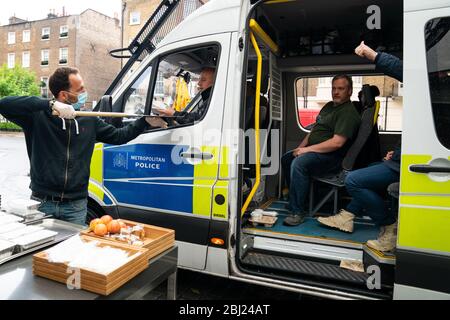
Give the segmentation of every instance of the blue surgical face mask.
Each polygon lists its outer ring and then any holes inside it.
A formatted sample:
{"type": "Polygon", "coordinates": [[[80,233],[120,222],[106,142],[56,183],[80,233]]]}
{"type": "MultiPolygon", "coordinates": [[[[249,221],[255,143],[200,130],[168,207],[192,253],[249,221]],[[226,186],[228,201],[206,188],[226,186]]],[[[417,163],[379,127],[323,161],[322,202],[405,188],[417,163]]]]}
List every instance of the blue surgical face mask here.
{"type": "Polygon", "coordinates": [[[88,93],[86,92],[84,92],[78,95],[78,99],[77,103],[72,104],[73,108],[77,111],[79,111],[83,105],[84,106],[86,104],[88,97],[88,93]]]}

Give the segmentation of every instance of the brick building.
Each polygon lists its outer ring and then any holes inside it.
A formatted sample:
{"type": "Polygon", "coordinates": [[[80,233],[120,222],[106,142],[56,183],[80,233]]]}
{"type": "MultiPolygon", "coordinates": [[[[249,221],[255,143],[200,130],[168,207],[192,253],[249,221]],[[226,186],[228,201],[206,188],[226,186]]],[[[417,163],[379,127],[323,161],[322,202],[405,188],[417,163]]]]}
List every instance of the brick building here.
{"type": "MultiPolygon", "coordinates": [[[[136,36],[141,29],[155,11],[160,4],[162,0],[122,0],[123,16],[123,32],[122,47],[127,47],[136,36]]],[[[185,6],[187,9],[193,5],[198,7],[203,4],[211,0],[182,0],[181,7],[185,6]]],[[[190,9],[185,11],[190,12],[190,9]]]]}
{"type": "Polygon", "coordinates": [[[37,79],[42,81],[41,92],[43,96],[52,96],[47,87],[49,77],[58,67],[69,66],[78,68],[83,76],[89,95],[88,108],[92,102],[98,101],[114,78],[120,70],[120,61],[109,56],[109,50],[121,47],[121,33],[119,20],[112,18],[93,10],[89,9],[78,15],[58,16],[50,13],[46,19],[35,21],[27,21],[15,17],[11,18],[8,25],[0,26],[0,64],[7,64],[11,69],[16,64],[30,70],[36,74],[37,79]]]}

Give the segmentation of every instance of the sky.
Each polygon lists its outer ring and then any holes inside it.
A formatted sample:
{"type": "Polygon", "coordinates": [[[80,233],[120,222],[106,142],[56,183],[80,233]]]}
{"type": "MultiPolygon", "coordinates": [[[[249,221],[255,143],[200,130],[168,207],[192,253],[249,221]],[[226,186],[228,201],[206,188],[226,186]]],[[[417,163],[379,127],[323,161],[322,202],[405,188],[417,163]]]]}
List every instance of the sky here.
{"type": "Polygon", "coordinates": [[[88,8],[93,9],[109,16],[113,17],[116,12],[120,20],[121,12],[121,0],[37,0],[11,0],[6,1],[1,1],[0,20],[0,24],[4,25],[8,24],[8,18],[14,15],[19,18],[30,20],[40,20],[46,18],[51,9],[55,10],[57,14],[62,12],[64,7],[67,14],[79,14],[88,8]]]}

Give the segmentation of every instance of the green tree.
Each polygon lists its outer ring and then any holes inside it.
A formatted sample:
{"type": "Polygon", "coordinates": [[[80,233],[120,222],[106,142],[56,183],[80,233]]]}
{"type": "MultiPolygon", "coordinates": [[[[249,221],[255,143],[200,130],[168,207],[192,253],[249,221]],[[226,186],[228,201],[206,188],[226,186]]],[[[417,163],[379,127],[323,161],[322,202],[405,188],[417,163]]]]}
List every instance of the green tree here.
{"type": "Polygon", "coordinates": [[[4,64],[0,69],[0,98],[7,96],[36,96],[40,95],[40,90],[38,82],[34,73],[20,67],[16,65],[15,67],[10,69],[4,64]]]}

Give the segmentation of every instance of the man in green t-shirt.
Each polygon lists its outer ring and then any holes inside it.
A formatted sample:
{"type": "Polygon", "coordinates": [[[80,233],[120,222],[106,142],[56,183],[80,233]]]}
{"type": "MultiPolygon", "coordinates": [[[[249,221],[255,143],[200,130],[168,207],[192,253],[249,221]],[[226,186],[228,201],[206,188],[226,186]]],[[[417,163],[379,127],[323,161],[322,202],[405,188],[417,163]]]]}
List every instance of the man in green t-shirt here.
{"type": "Polygon", "coordinates": [[[303,223],[306,214],[304,208],[309,189],[310,176],[337,172],[341,167],[343,159],[360,126],[360,116],[350,100],[353,89],[353,83],[351,77],[344,75],[338,75],[333,78],[332,85],[332,94],[333,100],[323,107],[312,130],[303,140],[297,148],[285,154],[281,160],[287,183],[289,187],[289,207],[290,214],[284,221],[284,225],[295,226],[303,223]]]}

